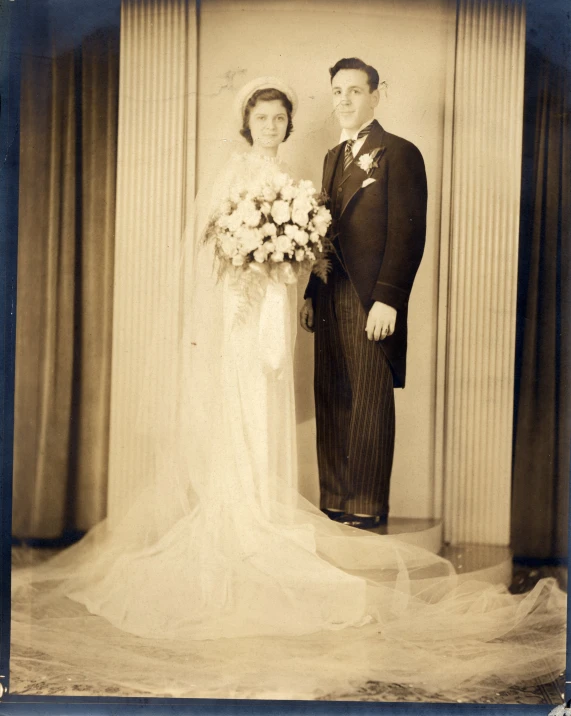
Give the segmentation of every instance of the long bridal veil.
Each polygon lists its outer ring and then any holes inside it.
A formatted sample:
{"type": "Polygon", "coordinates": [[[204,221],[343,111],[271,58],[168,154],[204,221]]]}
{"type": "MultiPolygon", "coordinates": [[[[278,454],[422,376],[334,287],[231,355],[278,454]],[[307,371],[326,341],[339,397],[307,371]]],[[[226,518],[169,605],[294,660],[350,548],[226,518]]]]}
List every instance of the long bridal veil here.
{"type": "MultiPolygon", "coordinates": [[[[276,300],[275,288],[268,284],[263,301],[271,299],[282,351],[279,371],[259,358],[268,335],[260,329],[263,306],[255,306],[239,321],[239,296],[226,280],[217,280],[213,249],[199,240],[204,218],[198,207],[185,236],[179,302],[162,310],[177,311],[180,329],[176,355],[179,390],[176,402],[145,404],[144,397],[135,429],[154,455],[153,476],[118,524],[97,526],[82,541],[46,564],[16,572],[13,579],[12,678],[33,667],[47,678],[89,676],[96,692],[160,696],[280,698],[336,698],[352,692],[369,680],[401,684],[429,696],[470,701],[513,685],[542,683],[560,673],[565,663],[565,596],[551,579],[542,581],[528,594],[514,597],[501,587],[459,577],[445,559],[393,537],[367,533],[329,521],[297,492],[292,355],[296,312],[288,300],[276,300]]],[[[252,166],[249,159],[233,158],[212,188],[213,201],[219,200],[237,172],[278,171],[274,166],[252,166]]]]}

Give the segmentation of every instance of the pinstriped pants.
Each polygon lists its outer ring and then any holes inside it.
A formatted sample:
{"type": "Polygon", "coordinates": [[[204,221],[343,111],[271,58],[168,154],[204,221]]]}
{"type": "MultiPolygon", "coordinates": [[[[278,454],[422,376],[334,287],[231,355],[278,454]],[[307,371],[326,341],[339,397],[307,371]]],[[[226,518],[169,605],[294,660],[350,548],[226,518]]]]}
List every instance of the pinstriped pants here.
{"type": "Polygon", "coordinates": [[[367,316],[350,281],[341,269],[335,267],[325,284],[320,285],[315,302],[315,391],[318,461],[321,497],[321,508],[339,509],[352,514],[387,515],[389,507],[389,489],[394,450],[395,428],[394,390],[391,369],[383,350],[377,342],[369,341],[365,331],[367,316]]]}

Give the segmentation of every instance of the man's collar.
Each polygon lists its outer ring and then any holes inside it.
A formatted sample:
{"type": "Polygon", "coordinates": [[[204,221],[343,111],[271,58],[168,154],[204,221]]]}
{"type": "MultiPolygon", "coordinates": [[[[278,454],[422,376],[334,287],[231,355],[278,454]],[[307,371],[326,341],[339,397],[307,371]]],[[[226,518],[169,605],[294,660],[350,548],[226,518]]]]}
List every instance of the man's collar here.
{"type": "Polygon", "coordinates": [[[350,131],[344,128],[341,133],[339,143],[345,142],[349,139],[353,139],[356,140],[360,131],[366,127],[367,127],[374,121],[374,117],[365,122],[361,127],[354,131],[350,131]]]}

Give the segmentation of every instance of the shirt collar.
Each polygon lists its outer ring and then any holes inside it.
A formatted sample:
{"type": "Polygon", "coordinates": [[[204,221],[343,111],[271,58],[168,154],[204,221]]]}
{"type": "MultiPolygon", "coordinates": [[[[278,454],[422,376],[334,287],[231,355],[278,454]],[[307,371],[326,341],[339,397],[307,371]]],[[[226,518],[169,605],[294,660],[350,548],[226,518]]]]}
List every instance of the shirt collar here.
{"type": "Polygon", "coordinates": [[[374,120],[374,118],[368,120],[356,130],[351,132],[344,128],[341,133],[339,143],[345,142],[349,139],[353,139],[356,140],[360,131],[371,124],[374,120]]]}

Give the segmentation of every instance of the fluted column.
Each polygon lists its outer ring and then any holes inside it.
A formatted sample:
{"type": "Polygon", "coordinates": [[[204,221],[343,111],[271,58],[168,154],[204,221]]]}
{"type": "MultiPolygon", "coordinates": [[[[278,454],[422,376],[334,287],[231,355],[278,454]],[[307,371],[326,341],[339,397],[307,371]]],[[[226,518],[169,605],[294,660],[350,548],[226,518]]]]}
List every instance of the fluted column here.
{"type": "Polygon", "coordinates": [[[448,287],[441,299],[446,302],[446,334],[443,461],[445,538],[453,543],[471,542],[506,545],[509,541],[515,324],[521,159],[525,25],[524,9],[521,0],[459,0],[458,7],[452,148],[452,174],[450,204],[450,241],[447,249],[448,287]]]}
{"type": "Polygon", "coordinates": [[[169,432],[174,415],[176,377],[173,356],[178,333],[176,303],[179,297],[181,252],[187,196],[193,196],[195,136],[197,57],[195,8],[192,0],[122,0],[116,238],[109,472],[109,520],[114,523],[146,483],[153,465],[144,437],[149,421],[159,421],[165,434],[169,432]]]}

